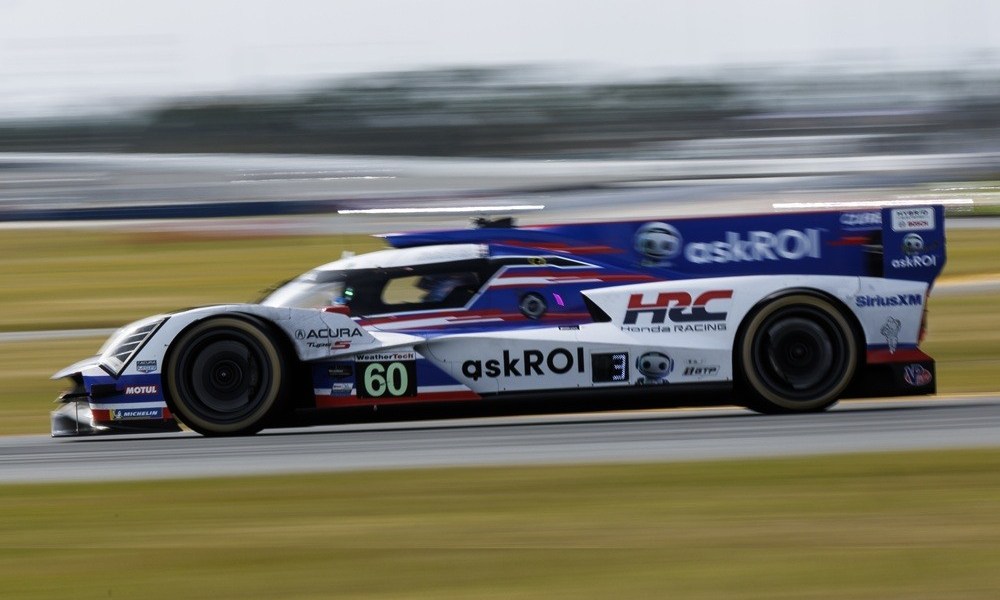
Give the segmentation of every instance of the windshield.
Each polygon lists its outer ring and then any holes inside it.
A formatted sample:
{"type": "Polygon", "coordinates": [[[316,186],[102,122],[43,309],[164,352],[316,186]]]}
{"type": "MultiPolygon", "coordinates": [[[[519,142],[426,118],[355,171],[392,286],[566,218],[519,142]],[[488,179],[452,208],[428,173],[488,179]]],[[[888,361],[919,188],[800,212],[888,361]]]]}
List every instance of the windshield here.
{"type": "Polygon", "coordinates": [[[322,282],[317,282],[315,277],[307,275],[289,282],[278,288],[260,302],[265,306],[300,308],[321,308],[338,304],[349,304],[353,290],[347,287],[343,278],[322,282]]]}
{"type": "Polygon", "coordinates": [[[479,290],[497,268],[483,260],[477,260],[387,269],[314,270],[281,286],[261,301],[265,306],[300,308],[322,308],[335,305],[350,306],[350,315],[359,316],[418,310],[427,310],[463,307],[473,301],[479,290]]]}

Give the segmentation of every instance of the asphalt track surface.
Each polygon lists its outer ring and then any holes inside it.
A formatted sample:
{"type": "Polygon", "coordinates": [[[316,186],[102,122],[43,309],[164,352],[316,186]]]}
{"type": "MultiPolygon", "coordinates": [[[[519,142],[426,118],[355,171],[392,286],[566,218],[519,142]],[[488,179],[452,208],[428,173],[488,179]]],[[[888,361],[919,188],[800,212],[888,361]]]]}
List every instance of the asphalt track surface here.
{"type": "Polygon", "coordinates": [[[0,482],[100,481],[469,466],[678,461],[794,456],[929,449],[1000,447],[1000,396],[952,398],[940,397],[917,400],[847,401],[822,414],[762,416],[737,408],[647,410],[643,411],[343,425],[270,431],[244,438],[205,438],[189,433],[51,439],[43,436],[0,437],[0,482]]]}

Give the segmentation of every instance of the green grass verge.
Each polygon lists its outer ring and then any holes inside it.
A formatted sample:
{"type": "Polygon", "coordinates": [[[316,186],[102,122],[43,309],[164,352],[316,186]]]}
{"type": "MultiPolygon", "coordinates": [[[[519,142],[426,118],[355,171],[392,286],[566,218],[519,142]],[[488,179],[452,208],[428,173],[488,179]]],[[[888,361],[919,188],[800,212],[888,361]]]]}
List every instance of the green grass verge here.
{"type": "Polygon", "coordinates": [[[0,331],[15,331],[70,328],[115,327],[155,313],[204,304],[252,301],[257,299],[265,289],[323,263],[338,259],[344,249],[363,253],[386,246],[381,240],[362,235],[294,236],[214,239],[186,234],[122,233],[64,230],[0,231],[0,283],[4,290],[0,297],[0,331]]]}
{"type": "Polygon", "coordinates": [[[1000,449],[679,464],[463,469],[129,483],[0,486],[0,589],[10,598],[429,598],[679,598],[712,599],[835,598],[839,599],[996,598],[1000,579],[1000,449]]]}

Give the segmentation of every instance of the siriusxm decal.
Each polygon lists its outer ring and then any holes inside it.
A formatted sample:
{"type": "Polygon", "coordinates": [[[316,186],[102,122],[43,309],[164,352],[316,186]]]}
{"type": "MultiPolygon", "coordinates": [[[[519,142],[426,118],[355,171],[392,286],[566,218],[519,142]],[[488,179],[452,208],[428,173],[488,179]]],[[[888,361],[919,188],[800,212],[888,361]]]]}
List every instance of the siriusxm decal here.
{"type": "Polygon", "coordinates": [[[111,409],[110,416],[112,420],[134,420],[163,419],[163,408],[125,408],[123,409],[111,409]]]}
{"type": "Polygon", "coordinates": [[[923,302],[923,296],[920,294],[898,294],[893,296],[877,295],[864,295],[855,297],[855,305],[860,308],[875,308],[890,307],[913,306],[921,306],[923,302]]]}

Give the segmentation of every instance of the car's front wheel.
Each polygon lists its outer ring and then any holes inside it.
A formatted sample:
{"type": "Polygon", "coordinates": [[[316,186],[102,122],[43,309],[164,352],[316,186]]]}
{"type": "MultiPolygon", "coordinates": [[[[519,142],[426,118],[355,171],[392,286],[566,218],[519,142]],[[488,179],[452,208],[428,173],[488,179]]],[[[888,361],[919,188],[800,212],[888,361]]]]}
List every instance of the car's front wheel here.
{"type": "Polygon", "coordinates": [[[279,342],[263,323],[229,316],[208,319],[197,323],[185,331],[174,341],[165,366],[165,386],[172,409],[183,423],[203,435],[239,435],[255,433],[269,424],[272,418],[281,410],[284,398],[288,368],[279,342]]]}
{"type": "Polygon", "coordinates": [[[858,362],[858,343],[852,326],[841,312],[826,299],[808,294],[791,294],[770,301],[751,314],[738,341],[736,361],[749,407],[760,412],[771,413],[820,411],[835,403],[854,377],[858,362]]]}

